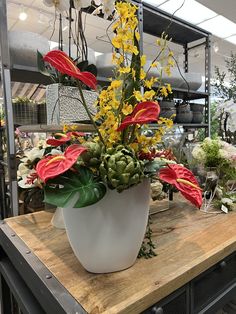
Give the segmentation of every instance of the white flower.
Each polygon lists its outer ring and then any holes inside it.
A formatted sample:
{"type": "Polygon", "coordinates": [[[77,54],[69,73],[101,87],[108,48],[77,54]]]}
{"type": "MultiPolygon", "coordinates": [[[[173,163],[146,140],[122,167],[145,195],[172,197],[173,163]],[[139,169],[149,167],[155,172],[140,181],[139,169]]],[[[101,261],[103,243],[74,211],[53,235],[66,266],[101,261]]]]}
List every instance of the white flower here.
{"type": "Polygon", "coordinates": [[[58,149],[52,149],[50,153],[50,155],[57,155],[62,154],[62,151],[58,149]]]}
{"type": "Polygon", "coordinates": [[[205,163],[204,162],[206,158],[206,157],[205,153],[201,147],[201,145],[199,144],[197,144],[192,151],[192,154],[194,158],[195,159],[201,163],[205,163]]]}
{"type": "Polygon", "coordinates": [[[36,147],[34,147],[34,148],[28,151],[26,151],[24,152],[25,158],[20,159],[24,162],[28,162],[27,161],[33,162],[36,159],[41,159],[43,157],[45,150],[46,149],[40,149],[36,147]]]}
{"type": "Polygon", "coordinates": [[[79,9],[84,8],[85,8],[91,5],[91,0],[74,0],[74,5],[75,9],[81,10],[79,9]]]}
{"type": "Polygon", "coordinates": [[[55,6],[56,10],[59,10],[57,11],[61,12],[69,10],[70,6],[70,0],[43,0],[43,2],[46,6],[50,7],[55,6]]]}
{"type": "Polygon", "coordinates": [[[17,176],[19,177],[23,177],[24,175],[28,175],[30,172],[30,170],[28,166],[26,166],[28,165],[24,163],[20,163],[18,167],[17,176]]]}
{"type": "Polygon", "coordinates": [[[232,199],[228,198],[222,198],[221,201],[223,204],[229,205],[229,206],[233,204],[233,203],[232,199]]]}
{"type": "Polygon", "coordinates": [[[211,145],[212,143],[212,139],[210,137],[206,137],[203,142],[207,145],[211,145]]]}
{"type": "Polygon", "coordinates": [[[27,174],[23,175],[21,180],[18,181],[18,183],[19,187],[27,189],[32,188],[36,186],[37,186],[37,174],[35,170],[34,169],[32,170],[27,174]]]}
{"type": "Polygon", "coordinates": [[[112,13],[114,10],[114,5],[115,1],[113,0],[95,0],[95,4],[99,6],[98,8],[94,10],[93,14],[97,14],[101,11],[100,10],[104,13],[104,18],[108,18],[112,13]]]}

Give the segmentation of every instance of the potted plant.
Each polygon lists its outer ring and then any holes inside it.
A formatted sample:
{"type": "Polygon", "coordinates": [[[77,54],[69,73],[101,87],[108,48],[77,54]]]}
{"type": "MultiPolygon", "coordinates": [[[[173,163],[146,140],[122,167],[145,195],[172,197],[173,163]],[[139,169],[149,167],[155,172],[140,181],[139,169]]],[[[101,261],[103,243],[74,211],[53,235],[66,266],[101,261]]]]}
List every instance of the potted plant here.
{"type": "MultiPolygon", "coordinates": [[[[55,14],[55,18],[59,20],[59,41],[58,46],[60,50],[68,51],[69,56],[73,59],[77,67],[82,71],[87,71],[97,75],[97,70],[95,64],[95,52],[88,48],[86,38],[84,34],[84,26],[82,18],[82,10],[89,9],[93,3],[91,0],[77,1],[78,0],[57,1],[45,0],[44,3],[48,6],[55,6],[55,9],[61,14],[55,14]],[[69,26],[67,32],[63,32],[67,36],[68,42],[68,46],[64,45],[62,35],[62,20],[66,20],[69,26]]],[[[48,85],[46,91],[47,119],[47,124],[60,124],[72,122],[76,120],[84,122],[88,122],[89,118],[83,107],[78,102],[78,98],[80,101],[80,94],[77,88],[76,81],[71,77],[67,75],[62,75],[54,69],[44,64],[42,55],[38,51],[38,68],[42,74],[50,76],[53,84],[48,85]]],[[[90,86],[83,86],[85,99],[92,114],[97,113],[94,105],[98,95],[95,91],[91,91],[90,86]]],[[[99,7],[92,5],[93,11],[95,7],[99,11],[100,9],[107,13],[110,9],[110,0],[105,5],[101,3],[99,7]]]]}
{"type": "MultiPolygon", "coordinates": [[[[139,42],[138,21],[136,15],[137,6],[127,2],[116,2],[117,19],[113,27],[115,34],[112,43],[116,50],[113,55],[113,62],[117,65],[116,78],[99,94],[97,106],[98,112],[94,118],[89,111],[83,93],[81,82],[96,89],[96,77],[87,72],[81,72],[67,55],[61,51],[52,51],[44,56],[44,60],[59,71],[76,79],[81,98],[81,102],[96,130],[96,134],[88,134],[77,137],[77,143],[70,145],[71,135],[63,134],[47,141],[48,145],[66,147],[63,153],[53,156],[46,156],[39,161],[36,168],[39,179],[44,186],[45,196],[45,201],[63,208],[66,230],[72,249],[83,266],[90,272],[103,273],[121,270],[130,267],[135,261],[140,249],[145,233],[149,212],[150,190],[150,178],[156,175],[159,169],[159,180],[175,185],[184,196],[196,206],[200,208],[202,200],[201,190],[192,173],[181,165],[164,163],[157,158],[153,149],[160,141],[166,129],[172,126],[173,121],[160,117],[160,108],[156,99],[162,96],[162,85],[155,92],[152,87],[156,80],[147,79],[144,71],[145,59],[140,53],[139,42]],[[144,131],[152,121],[157,123],[158,127],[151,137],[145,136],[144,131]],[[141,93],[142,85],[147,88],[145,92],[141,93]]],[[[159,49],[164,53],[166,46],[166,34],[159,42],[159,49]]]]}
{"type": "Polygon", "coordinates": [[[203,142],[195,146],[192,153],[195,162],[204,169],[200,174],[206,178],[204,189],[205,206],[204,211],[211,211],[214,204],[214,213],[216,208],[220,209],[225,212],[236,208],[236,148],[230,144],[217,138],[213,139],[205,138],[203,142]]]}

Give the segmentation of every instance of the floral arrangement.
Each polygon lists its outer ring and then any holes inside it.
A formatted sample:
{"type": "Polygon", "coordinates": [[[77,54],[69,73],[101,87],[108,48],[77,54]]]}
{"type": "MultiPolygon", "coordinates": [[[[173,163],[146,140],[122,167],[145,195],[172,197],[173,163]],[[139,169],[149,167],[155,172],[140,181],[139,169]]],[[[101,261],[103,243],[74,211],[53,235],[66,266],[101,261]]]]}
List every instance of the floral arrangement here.
{"type": "MultiPolygon", "coordinates": [[[[195,162],[203,166],[205,170],[205,172],[210,171],[215,171],[217,177],[217,181],[212,192],[212,199],[215,199],[214,205],[217,207],[225,206],[229,211],[235,207],[234,203],[236,202],[236,192],[235,188],[236,176],[236,147],[228,143],[223,141],[218,138],[214,139],[206,138],[203,142],[195,146],[192,152],[195,162]]],[[[207,186],[204,188],[207,189],[207,186]]]]}
{"type": "MultiPolygon", "coordinates": [[[[172,127],[173,121],[160,117],[160,108],[156,99],[171,92],[170,86],[162,84],[161,79],[155,78],[148,78],[148,71],[143,70],[146,60],[145,56],[140,54],[139,43],[140,35],[138,29],[138,21],[136,15],[137,9],[135,5],[125,2],[116,2],[117,19],[113,26],[115,35],[111,41],[115,49],[113,55],[113,62],[116,66],[115,77],[107,88],[102,89],[99,95],[97,103],[97,114],[94,118],[89,111],[83,96],[82,83],[96,90],[97,82],[95,76],[88,72],[81,72],[67,55],[61,51],[51,51],[44,56],[44,61],[48,63],[58,71],[73,77],[77,82],[81,97],[81,101],[96,131],[94,135],[78,138],[78,144],[67,145],[64,152],[55,156],[47,156],[38,162],[36,169],[38,176],[44,185],[45,193],[45,201],[64,208],[73,200],[73,207],[83,207],[98,202],[105,194],[107,188],[114,189],[120,192],[140,183],[144,178],[154,176],[161,165],[152,158],[145,158],[146,154],[150,154],[160,141],[166,129],[172,127]],[[149,129],[148,123],[156,123],[156,130],[151,137],[144,134],[149,129]],[[152,88],[156,84],[156,91],[152,88]]],[[[166,182],[170,181],[178,187],[185,196],[190,193],[188,197],[197,206],[201,206],[201,193],[196,181],[190,171],[178,165],[169,165],[169,167],[163,170],[160,176],[166,182]],[[196,193],[193,198],[192,189],[196,193]]],[[[163,35],[157,43],[160,49],[158,56],[150,66],[157,67],[159,62],[165,63],[164,70],[169,73],[172,65],[172,53],[167,48],[167,36],[163,35]]],[[[56,146],[70,143],[70,137],[66,134],[56,136],[56,141],[50,140],[46,143],[56,146]]]]}

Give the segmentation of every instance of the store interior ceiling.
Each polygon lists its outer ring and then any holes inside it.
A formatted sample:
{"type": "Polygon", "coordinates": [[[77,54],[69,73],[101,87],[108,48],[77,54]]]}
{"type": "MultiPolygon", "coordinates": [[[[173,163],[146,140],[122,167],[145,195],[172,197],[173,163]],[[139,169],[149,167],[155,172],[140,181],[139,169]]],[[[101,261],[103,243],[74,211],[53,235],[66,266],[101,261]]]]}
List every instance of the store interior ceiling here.
{"type": "MultiPolygon", "coordinates": [[[[178,16],[201,27],[205,25],[209,27],[209,21],[219,18],[218,28],[223,29],[225,23],[220,24],[223,17],[223,22],[227,20],[230,24],[225,28],[226,33],[222,35],[229,38],[225,38],[214,36],[212,38],[212,70],[214,73],[214,67],[219,66],[221,70],[225,70],[225,60],[230,58],[231,51],[236,52],[236,0],[197,0],[146,0],[143,2],[147,2],[157,7],[172,14],[174,12],[178,16]],[[194,4],[200,7],[200,14],[197,15],[192,5],[194,4]],[[228,40],[232,38],[235,43],[235,45],[228,40]]],[[[55,31],[53,32],[55,13],[54,7],[46,7],[42,0],[7,0],[8,24],[9,31],[28,31],[37,33],[49,39],[53,42],[58,42],[58,23],[55,24],[55,31]],[[19,16],[23,11],[27,16],[26,20],[21,20],[19,16]]],[[[111,46],[107,37],[106,32],[111,22],[89,14],[86,14],[85,34],[88,46],[98,52],[111,52],[111,46]]],[[[189,63],[191,72],[199,72],[204,73],[205,60],[204,57],[204,48],[199,47],[190,51],[189,63]]],[[[144,37],[144,53],[147,54],[148,59],[153,59],[156,55],[155,37],[145,34],[144,37]]],[[[183,48],[172,43],[171,48],[174,52],[179,64],[183,63],[183,48]]],[[[63,33],[64,43],[67,44],[68,30],[68,22],[66,18],[63,19],[63,33]]],[[[212,34],[216,30],[217,35],[217,28],[210,25],[213,29],[212,34]]]]}

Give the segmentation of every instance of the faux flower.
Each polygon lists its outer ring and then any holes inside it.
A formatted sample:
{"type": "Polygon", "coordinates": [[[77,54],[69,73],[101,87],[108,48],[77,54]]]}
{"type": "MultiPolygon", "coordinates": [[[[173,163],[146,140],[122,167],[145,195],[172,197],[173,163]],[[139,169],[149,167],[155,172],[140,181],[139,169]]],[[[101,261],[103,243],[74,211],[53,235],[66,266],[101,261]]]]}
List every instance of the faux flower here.
{"type": "Polygon", "coordinates": [[[47,140],[47,144],[49,145],[56,146],[56,147],[66,143],[70,141],[72,139],[76,137],[80,137],[85,135],[85,133],[79,132],[69,132],[65,134],[61,133],[58,133],[54,135],[58,137],[56,138],[51,138],[47,140]]]}
{"type": "Polygon", "coordinates": [[[45,182],[49,179],[55,178],[57,176],[65,172],[71,168],[75,163],[80,155],[87,150],[86,148],[76,144],[73,144],[67,148],[63,154],[51,156],[48,156],[43,159],[42,159],[37,163],[36,170],[40,179],[44,182],[45,182]]]}
{"type": "Polygon", "coordinates": [[[50,7],[55,6],[56,10],[60,11],[58,12],[63,12],[69,10],[70,6],[70,0],[43,0],[43,2],[46,6],[50,7]]]}
{"type": "Polygon", "coordinates": [[[43,59],[47,62],[62,74],[66,74],[77,79],[78,79],[84,83],[84,84],[93,89],[96,89],[97,82],[96,78],[92,73],[84,71],[85,72],[81,72],[76,66],[66,53],[60,50],[52,50],[45,55],[43,59]]]}
{"type": "Polygon", "coordinates": [[[83,8],[86,8],[91,5],[91,0],[73,0],[75,9],[79,10],[83,8]]]}
{"type": "Polygon", "coordinates": [[[41,159],[43,157],[45,150],[46,149],[41,149],[37,147],[35,147],[28,151],[25,151],[24,154],[25,157],[24,157],[20,160],[24,162],[30,161],[28,162],[32,162],[36,159],[41,159]]]}
{"type": "Polygon", "coordinates": [[[35,170],[33,169],[26,174],[22,175],[22,177],[18,182],[18,186],[25,189],[29,189],[37,186],[38,184],[38,176],[35,170]]]}
{"type": "MultiPolygon", "coordinates": [[[[83,92],[79,83],[78,87],[81,95],[81,101],[96,131],[88,137],[90,142],[100,149],[94,150],[88,147],[87,160],[79,159],[74,168],[85,167],[93,174],[94,182],[107,183],[106,179],[115,178],[111,185],[120,191],[141,182],[146,174],[145,163],[147,159],[141,159],[142,153],[149,157],[149,152],[159,144],[166,129],[172,126],[174,121],[159,117],[160,111],[159,105],[156,101],[161,95],[161,80],[157,80],[148,77],[149,89],[141,94],[141,88],[145,86],[145,78],[147,74],[144,68],[146,61],[146,57],[140,53],[139,42],[140,38],[137,14],[137,6],[127,1],[119,1],[115,3],[116,19],[112,27],[114,32],[112,40],[113,48],[117,48],[113,54],[112,61],[116,68],[114,80],[100,92],[97,103],[97,113],[95,117],[91,116],[84,97],[82,97],[83,92]],[[127,172],[131,176],[119,175],[117,165],[112,165],[113,172],[112,174],[103,156],[110,156],[111,161],[115,160],[119,164],[125,151],[126,160],[130,160],[127,166],[127,172]],[[156,130],[152,132],[152,136],[143,132],[150,122],[156,122],[156,130]],[[155,82],[158,88],[154,90],[150,88],[155,82]],[[139,168],[138,174],[133,172],[135,168],[139,168]],[[127,181],[123,185],[122,180],[127,181]],[[103,162],[104,167],[100,166],[103,162]]],[[[96,87],[96,78],[89,73],[87,78],[87,72],[81,72],[67,55],[61,51],[50,51],[43,59],[63,74],[77,78],[89,86],[96,87]]],[[[45,182],[51,178],[58,177],[76,163],[76,158],[72,160],[67,158],[68,148],[64,153],[54,157],[45,157],[37,166],[39,177],[45,182]]],[[[167,35],[163,34],[158,47],[156,62],[169,63],[169,50],[167,46],[167,35]]],[[[55,139],[49,139],[46,144],[68,146],[71,139],[70,134],[64,134],[55,139]]],[[[113,1],[107,0],[100,3],[96,0],[95,4],[109,7],[110,12],[114,11],[113,1]]],[[[88,1],[77,1],[77,5],[87,5],[88,1]]],[[[165,86],[167,93],[171,92],[170,86],[165,86]]],[[[68,171],[67,176],[72,176],[73,171],[68,171]]],[[[55,205],[57,196],[55,192],[55,198],[53,202],[55,205]]],[[[85,145],[88,138],[84,137],[85,145]]],[[[47,184],[44,192],[47,194],[47,184]]],[[[167,164],[165,160],[161,164],[167,164]]]]}
{"type": "Polygon", "coordinates": [[[113,0],[95,0],[95,4],[98,5],[98,8],[94,10],[93,14],[97,14],[101,11],[100,10],[104,13],[104,18],[108,18],[112,13],[114,10],[114,5],[115,1],[113,0]]]}
{"type": "Polygon", "coordinates": [[[146,101],[148,102],[143,102],[138,104],[130,115],[126,117],[125,118],[122,122],[117,130],[120,131],[124,130],[127,126],[131,125],[138,124],[142,125],[143,124],[152,122],[157,120],[159,116],[160,112],[160,107],[157,103],[146,101]]]}
{"type": "Polygon", "coordinates": [[[185,198],[189,200],[192,204],[199,208],[202,206],[202,191],[198,184],[198,183],[191,171],[184,167],[180,165],[176,164],[168,164],[166,168],[161,169],[159,173],[159,178],[163,181],[175,186],[185,198]]]}
{"type": "MultiPolygon", "coordinates": [[[[156,100],[164,94],[168,96],[171,92],[171,86],[162,84],[161,75],[165,72],[169,74],[173,62],[167,43],[169,37],[163,33],[157,47],[157,55],[152,64],[162,69],[158,76],[158,80],[151,78],[150,67],[146,70],[146,58],[142,53],[139,43],[140,37],[138,15],[138,7],[130,1],[115,1],[115,20],[112,26],[113,34],[111,41],[113,47],[112,62],[115,66],[114,77],[108,86],[102,88],[96,103],[97,111],[95,116],[91,115],[81,88],[80,80],[89,87],[96,88],[96,79],[91,73],[81,72],[67,55],[60,51],[51,51],[43,58],[58,71],[72,77],[72,82],[77,83],[80,94],[80,102],[86,111],[94,128],[94,132],[84,137],[84,147],[75,144],[68,147],[63,154],[44,157],[37,165],[36,170],[43,183],[46,201],[57,206],[64,207],[73,202],[73,206],[79,208],[89,206],[97,202],[103,198],[107,189],[113,189],[121,193],[125,190],[142,183],[145,178],[153,178],[162,167],[169,163],[174,163],[171,152],[161,152],[160,157],[156,157],[152,150],[162,143],[162,138],[168,128],[172,127],[173,121],[169,119],[160,117],[160,107],[156,100]],[[152,130],[148,124],[154,121],[152,130]],[[73,201],[76,196],[78,201],[73,201]],[[155,89],[151,89],[155,83],[155,89]],[[87,148],[87,153],[83,153],[87,148]]],[[[201,203],[201,191],[191,172],[181,166],[182,171],[169,165],[162,173],[163,180],[178,186],[182,194],[199,207],[201,203]]],[[[100,5],[105,15],[110,15],[114,9],[112,0],[104,0],[100,2],[95,0],[95,5],[100,5]]],[[[47,144],[68,146],[71,136],[67,134],[58,138],[49,140],[47,144]]],[[[153,245],[149,237],[150,248],[147,252],[145,248],[141,253],[148,257],[154,256],[153,245]]],[[[77,6],[87,5],[88,1],[75,1],[77,6]]],[[[56,78],[55,72],[51,71],[56,78]]]]}

